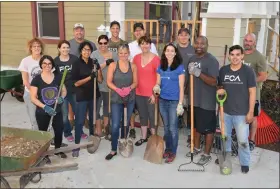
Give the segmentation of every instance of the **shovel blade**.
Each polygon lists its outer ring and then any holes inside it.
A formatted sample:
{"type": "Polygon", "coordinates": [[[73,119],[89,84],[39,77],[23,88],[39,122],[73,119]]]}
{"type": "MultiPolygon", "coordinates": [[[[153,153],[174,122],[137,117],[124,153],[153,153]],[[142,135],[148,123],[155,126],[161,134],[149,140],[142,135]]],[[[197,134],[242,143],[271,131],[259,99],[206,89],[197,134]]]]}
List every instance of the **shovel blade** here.
{"type": "Polygon", "coordinates": [[[90,137],[89,135],[88,141],[93,143],[91,145],[87,145],[87,149],[88,153],[92,154],[95,153],[96,150],[98,149],[101,139],[100,137],[91,135],[90,137]]]}
{"type": "Polygon", "coordinates": [[[131,156],[134,150],[134,147],[132,139],[128,138],[129,139],[119,139],[119,152],[123,157],[127,158],[131,156]]]}
{"type": "Polygon", "coordinates": [[[164,151],[164,141],[162,137],[157,135],[154,135],[150,137],[146,146],[146,149],[144,155],[144,160],[145,160],[152,163],[157,164],[162,164],[163,155],[164,151]]]}
{"type": "Polygon", "coordinates": [[[219,151],[218,158],[219,162],[220,172],[222,175],[228,175],[232,173],[232,164],[230,158],[230,154],[231,154],[230,152],[226,152],[225,149],[225,143],[223,140],[221,143],[221,150],[219,151]]]}

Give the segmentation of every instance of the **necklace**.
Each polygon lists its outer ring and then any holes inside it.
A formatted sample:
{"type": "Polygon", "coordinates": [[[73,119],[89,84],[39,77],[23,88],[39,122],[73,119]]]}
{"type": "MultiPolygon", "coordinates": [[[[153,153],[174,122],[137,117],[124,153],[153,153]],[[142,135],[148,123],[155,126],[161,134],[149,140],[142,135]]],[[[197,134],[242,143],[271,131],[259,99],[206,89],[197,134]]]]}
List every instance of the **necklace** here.
{"type": "Polygon", "coordinates": [[[144,67],[149,63],[150,57],[150,52],[147,57],[146,59],[143,55],[142,53],[141,55],[141,66],[144,67]]]}

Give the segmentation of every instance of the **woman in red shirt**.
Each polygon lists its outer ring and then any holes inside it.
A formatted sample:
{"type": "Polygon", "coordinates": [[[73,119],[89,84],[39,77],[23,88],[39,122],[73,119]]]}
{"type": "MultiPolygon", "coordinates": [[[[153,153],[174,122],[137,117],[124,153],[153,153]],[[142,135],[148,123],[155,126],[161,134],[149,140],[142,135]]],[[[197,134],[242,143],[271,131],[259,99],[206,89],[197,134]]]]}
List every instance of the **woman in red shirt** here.
{"type": "Polygon", "coordinates": [[[155,134],[154,115],[155,107],[154,102],[155,104],[155,98],[153,94],[153,87],[156,83],[156,73],[157,69],[160,64],[160,58],[155,54],[150,51],[151,47],[151,39],[146,36],[142,36],[138,41],[138,44],[143,52],[134,57],[133,62],[136,66],[138,71],[137,77],[138,83],[136,90],[136,105],[139,112],[141,128],[142,138],[135,143],[136,146],[140,146],[142,143],[147,142],[148,138],[147,137],[147,133],[148,121],[150,122],[151,132],[153,134],[155,134]]]}

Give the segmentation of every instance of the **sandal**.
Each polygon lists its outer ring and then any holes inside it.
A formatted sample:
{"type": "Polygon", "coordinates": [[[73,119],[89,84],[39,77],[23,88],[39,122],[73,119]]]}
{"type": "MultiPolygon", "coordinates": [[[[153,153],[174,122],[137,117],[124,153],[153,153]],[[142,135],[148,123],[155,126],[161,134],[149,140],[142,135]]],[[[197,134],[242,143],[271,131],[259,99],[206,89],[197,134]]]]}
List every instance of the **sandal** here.
{"type": "Polygon", "coordinates": [[[135,145],[138,146],[142,145],[143,143],[148,141],[147,137],[146,139],[141,139],[136,142],[135,145]]]}
{"type": "Polygon", "coordinates": [[[117,155],[117,152],[114,153],[116,154],[112,154],[110,153],[104,158],[107,160],[111,160],[113,157],[117,155]]]}
{"type": "Polygon", "coordinates": [[[163,160],[164,159],[168,158],[171,154],[171,152],[164,152],[163,156],[163,160]]]}

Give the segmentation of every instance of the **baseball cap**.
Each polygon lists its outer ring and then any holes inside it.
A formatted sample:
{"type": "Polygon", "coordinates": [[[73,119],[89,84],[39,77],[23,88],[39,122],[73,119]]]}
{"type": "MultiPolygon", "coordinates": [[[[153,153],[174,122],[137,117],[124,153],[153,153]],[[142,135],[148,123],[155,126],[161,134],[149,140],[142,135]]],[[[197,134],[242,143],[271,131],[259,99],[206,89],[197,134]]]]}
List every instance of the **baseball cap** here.
{"type": "Polygon", "coordinates": [[[138,27],[142,29],[143,31],[144,29],[144,27],[142,23],[135,23],[133,27],[134,31],[135,31],[137,27],[138,29],[138,27]]]}
{"type": "Polygon", "coordinates": [[[190,36],[190,32],[189,29],[185,28],[181,28],[180,30],[179,28],[178,35],[182,33],[183,32],[185,32],[189,34],[190,36]]]}
{"type": "Polygon", "coordinates": [[[84,29],[84,25],[80,23],[76,23],[74,26],[74,30],[75,29],[79,27],[83,29],[84,29]]]}

